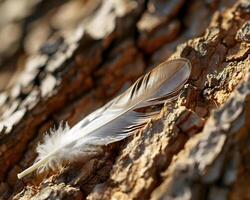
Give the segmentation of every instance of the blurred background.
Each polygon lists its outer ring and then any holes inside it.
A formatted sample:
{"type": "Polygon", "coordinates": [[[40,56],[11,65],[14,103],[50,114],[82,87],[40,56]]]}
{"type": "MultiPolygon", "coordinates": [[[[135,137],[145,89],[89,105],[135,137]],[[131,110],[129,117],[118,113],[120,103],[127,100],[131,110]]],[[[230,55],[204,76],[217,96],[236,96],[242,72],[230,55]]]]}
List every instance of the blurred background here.
{"type": "MultiPolygon", "coordinates": [[[[123,40],[130,39],[134,46],[145,58],[146,64],[156,64],[167,58],[171,54],[178,44],[191,38],[201,35],[205,30],[211,19],[212,14],[215,10],[222,9],[233,4],[234,0],[143,0],[132,1],[112,0],[100,1],[102,0],[52,0],[48,1],[42,0],[0,0],[0,7],[0,90],[11,87],[17,80],[18,73],[26,68],[32,56],[39,54],[45,59],[46,56],[52,56],[63,48],[67,49],[64,43],[71,43],[81,39],[88,33],[93,41],[102,40],[106,40],[103,48],[111,48],[121,43],[119,40],[123,40]],[[16,76],[12,76],[14,72],[16,76]]],[[[89,42],[88,47],[95,44],[89,42]]]]}

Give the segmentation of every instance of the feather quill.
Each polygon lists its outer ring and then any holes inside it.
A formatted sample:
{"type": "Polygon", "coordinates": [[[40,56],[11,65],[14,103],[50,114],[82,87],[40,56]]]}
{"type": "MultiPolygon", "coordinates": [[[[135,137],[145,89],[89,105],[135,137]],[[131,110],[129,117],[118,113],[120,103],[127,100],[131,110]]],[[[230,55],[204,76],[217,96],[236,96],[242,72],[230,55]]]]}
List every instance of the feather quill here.
{"type": "Polygon", "coordinates": [[[142,113],[137,111],[139,108],[143,108],[148,106],[157,105],[164,103],[165,99],[176,97],[179,91],[189,78],[191,71],[191,64],[187,59],[182,58],[164,62],[154,69],[145,75],[141,77],[127,90],[102,107],[90,114],[70,129],[67,124],[64,128],[61,124],[58,130],[52,131],[52,133],[45,136],[43,144],[39,144],[37,148],[38,156],[37,160],[33,165],[17,175],[19,179],[36,170],[39,172],[49,169],[56,169],[62,166],[63,162],[76,160],[88,153],[94,151],[94,147],[98,145],[106,145],[123,139],[131,135],[136,130],[146,124],[149,118],[160,112],[158,111],[142,113]]]}

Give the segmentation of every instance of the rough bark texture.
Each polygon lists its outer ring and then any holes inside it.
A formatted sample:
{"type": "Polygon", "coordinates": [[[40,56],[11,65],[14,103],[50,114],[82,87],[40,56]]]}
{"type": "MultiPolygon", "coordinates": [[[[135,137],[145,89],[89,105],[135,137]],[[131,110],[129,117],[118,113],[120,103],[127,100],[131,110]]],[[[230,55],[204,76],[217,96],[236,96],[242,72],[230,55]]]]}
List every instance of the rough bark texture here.
{"type": "Polygon", "coordinates": [[[75,200],[86,199],[168,199],[199,200],[250,199],[249,185],[250,181],[250,135],[250,113],[249,109],[250,81],[250,0],[227,1],[171,0],[166,1],[148,0],[87,0],[65,1],[54,0],[48,1],[17,1],[11,0],[0,2],[0,144],[0,199],[71,199],[75,200]],[[88,159],[73,163],[58,171],[40,175],[32,174],[19,181],[16,176],[19,172],[31,165],[36,157],[35,149],[38,142],[42,141],[43,136],[50,127],[56,126],[62,121],[68,121],[71,126],[88,114],[124,90],[143,73],[166,59],[173,59],[180,57],[188,58],[192,64],[192,74],[182,93],[171,109],[164,106],[160,115],[152,120],[142,129],[126,140],[103,147],[98,154],[88,159]]]}

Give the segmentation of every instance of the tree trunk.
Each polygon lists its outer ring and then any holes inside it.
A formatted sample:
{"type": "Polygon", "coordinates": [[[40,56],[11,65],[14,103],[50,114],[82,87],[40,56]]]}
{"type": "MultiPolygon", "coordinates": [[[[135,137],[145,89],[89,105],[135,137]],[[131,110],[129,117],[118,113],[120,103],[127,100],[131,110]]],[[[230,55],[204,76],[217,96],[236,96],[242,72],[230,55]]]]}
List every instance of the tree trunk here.
{"type": "Polygon", "coordinates": [[[250,153],[250,111],[248,110],[250,89],[250,0],[214,0],[210,1],[188,0],[117,0],[35,1],[27,1],[4,1],[0,2],[0,84],[0,199],[69,199],[73,200],[88,199],[136,199],[199,200],[250,199],[248,188],[250,180],[250,162],[248,158],[250,153]],[[192,73],[190,78],[172,109],[163,107],[160,115],[150,120],[146,126],[127,139],[101,148],[99,152],[91,157],[67,165],[62,169],[41,174],[32,173],[19,181],[16,174],[33,164],[37,155],[35,150],[38,143],[43,141],[43,137],[50,128],[57,127],[61,121],[67,121],[71,127],[85,116],[111,99],[132,84],[138,77],[167,59],[171,60],[180,57],[188,58],[192,64],[192,73]]]}

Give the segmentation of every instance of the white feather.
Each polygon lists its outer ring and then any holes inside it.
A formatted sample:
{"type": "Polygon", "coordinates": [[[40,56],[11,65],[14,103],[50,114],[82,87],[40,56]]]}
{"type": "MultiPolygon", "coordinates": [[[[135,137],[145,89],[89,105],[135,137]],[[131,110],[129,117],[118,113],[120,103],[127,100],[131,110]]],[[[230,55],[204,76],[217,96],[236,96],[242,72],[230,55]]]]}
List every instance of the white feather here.
{"type": "Polygon", "coordinates": [[[45,136],[44,143],[38,145],[37,149],[38,155],[37,161],[30,167],[17,175],[19,179],[37,169],[39,173],[48,169],[56,169],[62,166],[65,161],[72,161],[78,159],[87,153],[93,151],[95,146],[100,145],[106,145],[123,139],[131,135],[137,129],[142,127],[147,122],[149,117],[151,117],[160,112],[158,111],[147,113],[138,112],[138,108],[143,108],[149,106],[161,104],[167,99],[169,101],[174,100],[179,91],[189,78],[191,71],[191,65],[189,61],[181,58],[163,63],[144,76],[140,78],[126,91],[105,105],[81,120],[80,122],[70,129],[67,124],[64,128],[60,125],[59,129],[51,132],[51,134],[45,136]]]}

